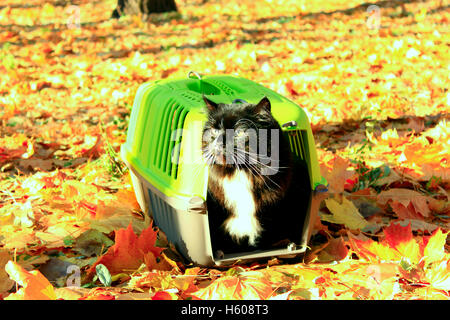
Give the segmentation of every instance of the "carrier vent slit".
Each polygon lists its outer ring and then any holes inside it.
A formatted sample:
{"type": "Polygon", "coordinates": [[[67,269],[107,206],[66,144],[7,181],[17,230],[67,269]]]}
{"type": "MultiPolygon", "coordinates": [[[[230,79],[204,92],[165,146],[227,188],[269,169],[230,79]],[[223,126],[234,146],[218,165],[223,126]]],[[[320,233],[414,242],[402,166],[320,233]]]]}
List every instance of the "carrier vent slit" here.
{"type": "Polygon", "coordinates": [[[288,137],[291,149],[292,152],[302,160],[306,160],[306,154],[305,145],[303,139],[303,132],[299,130],[295,130],[291,131],[288,131],[288,137]]]}

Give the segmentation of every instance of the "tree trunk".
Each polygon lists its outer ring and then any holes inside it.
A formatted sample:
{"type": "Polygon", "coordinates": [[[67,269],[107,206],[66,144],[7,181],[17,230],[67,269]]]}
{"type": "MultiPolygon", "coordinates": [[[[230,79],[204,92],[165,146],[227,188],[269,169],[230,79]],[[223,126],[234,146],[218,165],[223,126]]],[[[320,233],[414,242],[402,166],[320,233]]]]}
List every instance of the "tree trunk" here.
{"type": "Polygon", "coordinates": [[[128,14],[142,14],[147,15],[151,13],[159,13],[166,12],[177,11],[175,0],[118,0],[117,8],[113,11],[112,16],[114,18],[118,18],[123,15],[128,14]]]}

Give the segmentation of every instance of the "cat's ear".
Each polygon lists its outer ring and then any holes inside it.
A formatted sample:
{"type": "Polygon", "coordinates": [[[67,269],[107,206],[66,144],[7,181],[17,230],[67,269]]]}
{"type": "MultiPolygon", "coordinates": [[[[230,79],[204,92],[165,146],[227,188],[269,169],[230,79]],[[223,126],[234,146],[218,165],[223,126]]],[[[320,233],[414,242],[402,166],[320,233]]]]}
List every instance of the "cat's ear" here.
{"type": "Polygon", "coordinates": [[[261,111],[265,111],[270,113],[271,111],[271,104],[268,98],[266,96],[264,97],[263,97],[261,101],[255,106],[255,111],[256,113],[260,113],[261,111]]]}
{"type": "Polygon", "coordinates": [[[206,107],[207,107],[209,111],[213,111],[217,110],[218,106],[218,104],[212,101],[205,97],[207,96],[203,95],[202,94],[204,102],[206,103],[206,107]]]}

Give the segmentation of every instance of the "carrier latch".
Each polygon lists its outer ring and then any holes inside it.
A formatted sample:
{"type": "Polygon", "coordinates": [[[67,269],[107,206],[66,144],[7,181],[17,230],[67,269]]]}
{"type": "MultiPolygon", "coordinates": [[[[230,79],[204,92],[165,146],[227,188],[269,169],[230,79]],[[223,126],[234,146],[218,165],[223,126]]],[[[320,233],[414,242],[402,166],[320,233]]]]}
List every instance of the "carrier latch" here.
{"type": "Polygon", "coordinates": [[[188,211],[191,212],[201,214],[206,214],[206,204],[204,200],[201,197],[197,196],[195,197],[194,197],[189,200],[188,211]]]}
{"type": "Polygon", "coordinates": [[[191,74],[192,75],[196,76],[199,80],[202,80],[202,78],[200,74],[198,72],[194,71],[193,72],[192,70],[188,72],[188,78],[191,78],[191,74]]]}
{"type": "Polygon", "coordinates": [[[286,127],[284,128],[289,127],[287,128],[292,127],[297,127],[297,122],[295,121],[290,121],[281,125],[283,126],[281,127],[286,127]]]}

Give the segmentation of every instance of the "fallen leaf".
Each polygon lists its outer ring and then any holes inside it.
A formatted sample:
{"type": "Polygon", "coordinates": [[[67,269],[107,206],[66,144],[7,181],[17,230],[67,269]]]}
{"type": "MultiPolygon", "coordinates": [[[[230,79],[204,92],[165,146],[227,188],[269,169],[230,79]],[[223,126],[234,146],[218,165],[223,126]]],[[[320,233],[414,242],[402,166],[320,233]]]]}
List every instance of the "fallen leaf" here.
{"type": "Polygon", "coordinates": [[[349,251],[345,244],[345,243],[342,237],[340,237],[335,239],[331,239],[328,244],[318,255],[318,261],[321,262],[339,261],[345,259],[347,256],[349,251]]]}
{"type": "Polygon", "coordinates": [[[414,231],[428,232],[431,233],[440,227],[438,225],[426,222],[421,219],[420,220],[416,219],[401,219],[400,221],[403,223],[410,224],[411,226],[411,230],[414,231]]]}
{"type": "Polygon", "coordinates": [[[58,287],[66,286],[66,281],[68,277],[71,273],[70,271],[73,267],[73,263],[56,258],[51,258],[39,267],[39,272],[41,272],[44,277],[53,284],[58,287]]]}
{"type": "Polygon", "coordinates": [[[90,290],[90,289],[73,286],[68,287],[56,288],[55,289],[55,294],[57,299],[62,300],[77,300],[87,295],[90,290]]]}
{"type": "Polygon", "coordinates": [[[18,283],[22,287],[16,292],[11,294],[4,299],[7,300],[55,300],[56,297],[53,286],[50,283],[40,272],[36,270],[32,271],[28,271],[23,268],[19,265],[12,261],[10,261],[6,264],[5,269],[6,271],[12,279],[18,283]]]}
{"type": "Polygon", "coordinates": [[[14,281],[9,278],[8,274],[5,269],[5,267],[7,263],[12,257],[7,250],[4,250],[0,249],[0,297],[5,295],[12,288],[14,284],[14,281]]]}
{"type": "Polygon", "coordinates": [[[365,270],[365,274],[374,278],[377,282],[378,283],[380,283],[386,280],[394,277],[399,273],[398,268],[398,264],[390,263],[380,263],[376,264],[370,264],[365,270]]]}
{"type": "Polygon", "coordinates": [[[378,203],[384,205],[388,203],[390,204],[393,210],[399,218],[408,219],[418,219],[430,216],[430,211],[427,200],[427,197],[414,190],[404,189],[398,188],[394,188],[386,191],[381,192],[378,196],[378,203]]]}
{"type": "Polygon", "coordinates": [[[115,243],[104,234],[94,229],[89,229],[83,233],[77,238],[76,238],[74,243],[73,250],[82,254],[85,256],[89,257],[94,255],[98,256],[102,253],[104,249],[109,247],[115,243]]]}
{"type": "Polygon", "coordinates": [[[445,246],[447,237],[449,232],[445,233],[442,232],[441,229],[436,229],[433,233],[427,240],[426,246],[423,251],[424,260],[426,264],[430,264],[434,262],[442,260],[445,256],[445,246]]]}
{"type": "Polygon", "coordinates": [[[199,290],[192,295],[203,300],[256,300],[267,299],[274,293],[270,283],[263,279],[241,279],[240,277],[232,276],[225,276],[215,281],[207,287],[199,290]]]}
{"type": "Polygon", "coordinates": [[[116,294],[107,290],[108,289],[100,288],[92,288],[86,295],[81,298],[78,299],[81,300],[116,300],[116,294]]]}
{"type": "Polygon", "coordinates": [[[354,176],[354,172],[348,170],[349,166],[349,161],[341,157],[336,157],[336,158],[329,160],[327,164],[322,164],[320,168],[322,174],[328,182],[329,186],[329,191],[338,194],[344,192],[344,186],[346,181],[354,176]]]}
{"type": "Polygon", "coordinates": [[[178,300],[178,296],[175,294],[171,292],[163,291],[157,291],[151,298],[151,300],[178,300]]]}
{"type": "Polygon", "coordinates": [[[431,286],[438,289],[446,291],[450,291],[450,261],[448,258],[447,260],[441,261],[438,265],[433,268],[428,268],[426,271],[426,277],[430,282],[431,286]]]}
{"type": "Polygon", "coordinates": [[[420,259],[420,248],[418,243],[413,238],[410,224],[404,227],[400,225],[400,223],[392,223],[388,227],[383,230],[387,242],[391,247],[396,249],[402,256],[407,258],[413,263],[418,263],[420,259]]]}
{"type": "Polygon", "coordinates": [[[144,256],[149,253],[151,253],[157,257],[158,257],[163,249],[154,246],[156,241],[157,233],[153,230],[153,226],[151,225],[138,236],[134,232],[130,223],[127,229],[120,229],[116,231],[115,238],[115,244],[109,248],[107,252],[97,260],[97,262],[88,270],[88,274],[91,274],[95,272],[95,267],[101,263],[107,267],[111,274],[119,273],[123,271],[135,271],[144,261],[144,256]]]}
{"type": "Polygon", "coordinates": [[[321,220],[327,221],[333,223],[339,224],[343,224],[350,229],[356,230],[359,229],[363,229],[368,226],[368,222],[364,219],[355,206],[351,201],[343,197],[341,203],[334,199],[326,199],[325,201],[326,207],[330,210],[331,214],[321,214],[321,220]]]}
{"type": "Polygon", "coordinates": [[[400,261],[401,257],[400,253],[395,250],[386,244],[377,242],[370,239],[365,241],[358,239],[348,232],[349,238],[349,242],[351,245],[353,251],[359,256],[364,258],[369,261],[376,263],[382,261],[400,261]]]}

